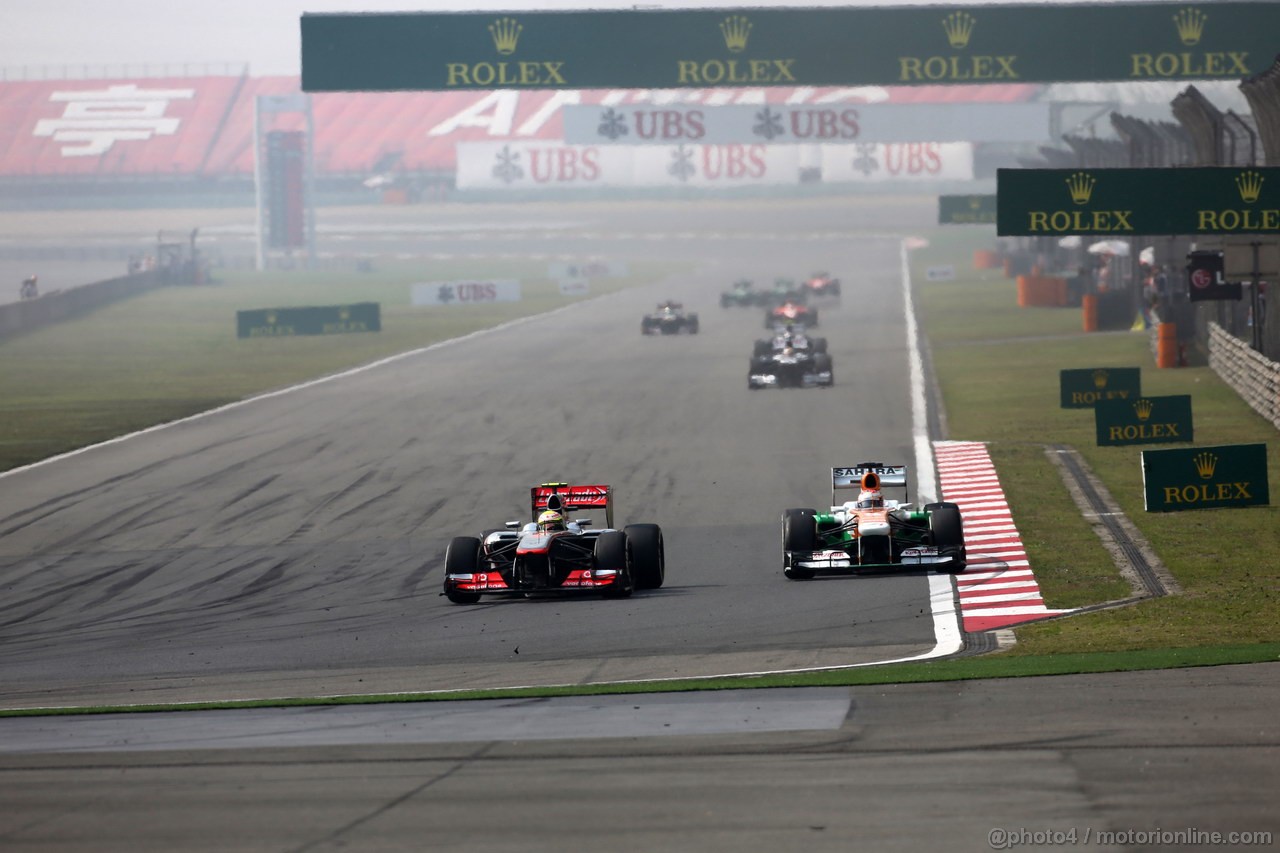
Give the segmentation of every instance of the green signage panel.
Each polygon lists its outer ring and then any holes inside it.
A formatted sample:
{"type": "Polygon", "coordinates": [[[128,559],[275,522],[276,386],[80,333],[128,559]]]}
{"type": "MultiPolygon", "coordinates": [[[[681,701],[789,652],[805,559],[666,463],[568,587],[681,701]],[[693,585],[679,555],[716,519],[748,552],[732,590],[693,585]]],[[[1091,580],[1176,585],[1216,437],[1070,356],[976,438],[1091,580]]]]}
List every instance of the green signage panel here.
{"type": "Polygon", "coordinates": [[[304,14],[301,19],[302,89],[309,92],[536,88],[541,89],[756,87],[774,85],[888,85],[1235,79],[1260,73],[1272,64],[1280,25],[1280,4],[1258,1],[1202,4],[1168,3],[959,7],[726,8],[722,9],[304,14]]]}
{"type": "Polygon", "coordinates": [[[1106,368],[1069,369],[1060,370],[1060,408],[1093,408],[1098,402],[1107,400],[1134,401],[1141,397],[1140,380],[1140,367],[1110,367],[1106,368]]]}
{"type": "Polygon", "coordinates": [[[1269,504],[1266,444],[1251,444],[1148,451],[1141,452],[1144,488],[1145,510],[1152,512],[1162,512],[1192,509],[1244,507],[1269,504]]]}
{"type": "Polygon", "coordinates": [[[1120,238],[1141,235],[1169,235],[1280,234],[1280,168],[1203,167],[1199,168],[1073,169],[997,169],[997,233],[1002,236],[1101,235],[1120,238]]]}
{"type": "Polygon", "coordinates": [[[359,303],[351,305],[279,308],[237,311],[237,334],[239,338],[275,337],[381,331],[379,303],[359,303]]]}
{"type": "Polygon", "coordinates": [[[1113,446],[1139,444],[1159,444],[1194,441],[1191,395],[1174,395],[1131,399],[1098,400],[1094,408],[1098,446],[1113,446]]]}
{"type": "Polygon", "coordinates": [[[939,224],[996,224],[997,197],[993,195],[941,195],[939,199],[939,224]]]}

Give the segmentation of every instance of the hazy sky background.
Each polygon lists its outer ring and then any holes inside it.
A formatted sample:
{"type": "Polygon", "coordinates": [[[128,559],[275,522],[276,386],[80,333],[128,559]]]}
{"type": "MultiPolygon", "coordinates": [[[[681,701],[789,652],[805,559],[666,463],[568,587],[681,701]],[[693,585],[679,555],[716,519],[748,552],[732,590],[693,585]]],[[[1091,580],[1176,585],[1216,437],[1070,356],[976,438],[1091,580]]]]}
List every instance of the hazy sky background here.
{"type": "MultiPolygon", "coordinates": [[[[111,66],[151,64],[248,63],[253,76],[300,74],[299,20],[303,12],[341,12],[570,9],[577,8],[682,8],[948,5],[934,0],[896,0],[892,2],[828,2],[824,0],[770,0],[737,4],[720,0],[681,0],[677,2],[622,2],[618,0],[470,0],[463,2],[371,0],[0,0],[0,68],[7,79],[78,76],[56,72],[57,67],[111,66]]],[[[984,0],[970,1],[965,6],[988,5],[984,0]]]]}

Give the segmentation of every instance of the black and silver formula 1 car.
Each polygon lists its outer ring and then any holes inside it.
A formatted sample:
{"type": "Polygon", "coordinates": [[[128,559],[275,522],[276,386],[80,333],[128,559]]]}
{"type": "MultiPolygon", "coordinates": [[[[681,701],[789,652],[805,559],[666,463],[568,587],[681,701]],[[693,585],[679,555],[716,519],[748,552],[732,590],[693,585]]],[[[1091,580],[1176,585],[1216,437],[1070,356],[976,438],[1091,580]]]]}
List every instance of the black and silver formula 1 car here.
{"type": "Polygon", "coordinates": [[[697,334],[699,330],[699,322],[697,312],[685,312],[681,303],[669,300],[658,304],[656,312],[644,315],[641,328],[644,335],[661,334],[665,335],[682,333],[697,334]]]}
{"type": "Polygon", "coordinates": [[[496,530],[479,537],[462,536],[453,538],[446,549],[443,594],[455,604],[473,604],[484,595],[520,596],[540,592],[595,593],[611,598],[627,598],[634,590],[660,588],[665,581],[665,555],[662,531],[657,524],[630,524],[619,530],[613,527],[613,491],[609,485],[572,485],[565,483],[545,483],[531,488],[532,522],[508,521],[503,530],[496,530]],[[569,516],[579,510],[603,510],[606,527],[594,529],[591,518],[569,516]]]}
{"type": "Polygon", "coordinates": [[[826,338],[809,337],[802,328],[789,326],[780,329],[772,339],[760,339],[755,342],[748,372],[748,387],[753,390],[772,387],[828,387],[834,384],[833,360],[827,350],[826,338]]]}
{"type": "Polygon", "coordinates": [[[812,578],[815,574],[928,567],[940,572],[963,573],[967,558],[960,510],[954,503],[938,502],[918,508],[907,502],[907,467],[876,462],[861,462],[853,466],[832,469],[832,506],[823,513],[811,508],[786,509],[782,517],[783,565],[785,577],[795,580],[812,578]],[[860,489],[858,499],[836,504],[836,492],[848,489],[860,489]],[[883,488],[902,488],[903,501],[883,499],[883,488]]]}

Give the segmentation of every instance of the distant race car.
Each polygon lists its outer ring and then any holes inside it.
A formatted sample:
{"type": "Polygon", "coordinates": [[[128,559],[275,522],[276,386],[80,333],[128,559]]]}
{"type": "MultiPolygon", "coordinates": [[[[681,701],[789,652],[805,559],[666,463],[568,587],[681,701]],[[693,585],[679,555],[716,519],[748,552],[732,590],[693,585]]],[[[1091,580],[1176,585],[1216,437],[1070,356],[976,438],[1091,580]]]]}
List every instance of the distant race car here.
{"type": "Polygon", "coordinates": [[[634,590],[661,588],[665,579],[664,537],[658,524],[630,524],[619,530],[613,528],[612,487],[605,485],[572,485],[565,483],[545,483],[531,488],[532,521],[523,525],[518,521],[506,521],[506,528],[477,537],[463,536],[453,538],[446,549],[443,594],[455,604],[473,604],[484,595],[520,596],[541,592],[596,593],[609,598],[627,598],[634,590]],[[570,513],[580,510],[604,510],[605,528],[588,530],[593,522],[587,518],[569,518],[570,513]]]}
{"type": "Polygon", "coordinates": [[[786,509],[782,515],[783,570],[787,579],[808,579],[820,573],[928,567],[940,572],[963,573],[967,560],[960,509],[953,503],[930,503],[919,509],[907,502],[907,468],[878,462],[861,462],[851,467],[832,468],[832,507],[822,514],[811,508],[786,509]],[[886,487],[901,488],[904,501],[884,500],[882,489],[886,487]],[[859,489],[858,499],[836,504],[837,491],[859,489]]]}
{"type": "Polygon", "coordinates": [[[771,289],[760,293],[758,303],[764,307],[771,308],[790,302],[804,303],[808,296],[807,289],[797,285],[793,279],[787,278],[776,278],[771,289]]]}
{"type": "Polygon", "coordinates": [[[841,287],[840,280],[825,272],[815,272],[804,281],[805,288],[812,297],[839,297],[841,293],[841,287]]]}
{"type": "Polygon", "coordinates": [[[661,334],[668,335],[682,333],[697,334],[699,330],[698,315],[694,312],[685,312],[681,303],[669,300],[658,304],[655,312],[645,315],[642,321],[642,335],[661,334]]]}
{"type": "Polygon", "coordinates": [[[816,327],[818,323],[818,310],[798,300],[789,299],[778,305],[765,311],[764,328],[771,329],[780,324],[799,324],[809,327],[816,327]]]}
{"type": "Polygon", "coordinates": [[[748,387],[752,390],[773,387],[830,387],[834,382],[833,361],[828,353],[826,338],[810,338],[803,330],[793,326],[779,330],[775,338],[756,340],[748,372],[748,387]]]}
{"type": "Polygon", "coordinates": [[[737,307],[748,307],[760,305],[761,294],[754,290],[753,281],[742,279],[734,282],[730,290],[721,292],[720,303],[722,308],[737,307]]]}

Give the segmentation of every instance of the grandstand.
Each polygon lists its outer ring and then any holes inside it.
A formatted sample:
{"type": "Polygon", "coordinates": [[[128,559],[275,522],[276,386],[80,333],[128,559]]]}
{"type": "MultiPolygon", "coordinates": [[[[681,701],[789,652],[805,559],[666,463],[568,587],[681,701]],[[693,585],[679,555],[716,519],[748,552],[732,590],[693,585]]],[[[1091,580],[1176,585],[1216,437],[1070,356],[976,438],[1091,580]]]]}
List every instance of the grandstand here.
{"type": "MultiPolygon", "coordinates": [[[[112,204],[165,204],[180,199],[209,205],[252,203],[254,107],[256,97],[300,95],[300,78],[280,76],[251,77],[246,68],[225,67],[186,73],[176,69],[63,69],[65,76],[0,74],[0,205],[19,209],[29,206],[98,206],[110,198],[112,204]]],[[[1042,87],[1016,84],[963,87],[777,88],[749,90],[322,93],[311,95],[316,191],[321,204],[336,197],[406,201],[424,194],[443,195],[453,187],[458,143],[507,141],[555,143],[562,139],[561,106],[574,103],[822,103],[827,104],[981,102],[1020,102],[1034,99],[1042,87]]],[[[301,130],[303,116],[282,112],[266,130],[301,130]]]]}

